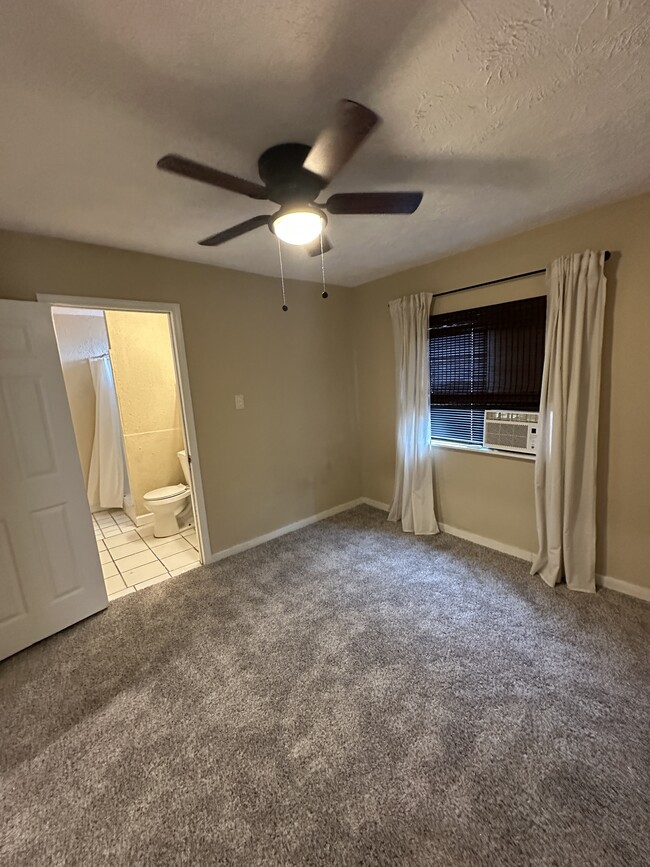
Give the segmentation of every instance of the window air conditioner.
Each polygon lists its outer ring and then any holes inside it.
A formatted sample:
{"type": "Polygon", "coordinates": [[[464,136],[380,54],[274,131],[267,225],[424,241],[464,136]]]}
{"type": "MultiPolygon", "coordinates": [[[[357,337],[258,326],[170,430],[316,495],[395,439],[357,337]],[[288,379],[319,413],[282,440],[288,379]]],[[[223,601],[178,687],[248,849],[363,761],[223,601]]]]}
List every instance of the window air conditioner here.
{"type": "Polygon", "coordinates": [[[539,412],[521,412],[502,410],[486,410],[484,418],[484,435],[483,446],[486,448],[536,454],[536,442],[539,417],[539,412]]]}

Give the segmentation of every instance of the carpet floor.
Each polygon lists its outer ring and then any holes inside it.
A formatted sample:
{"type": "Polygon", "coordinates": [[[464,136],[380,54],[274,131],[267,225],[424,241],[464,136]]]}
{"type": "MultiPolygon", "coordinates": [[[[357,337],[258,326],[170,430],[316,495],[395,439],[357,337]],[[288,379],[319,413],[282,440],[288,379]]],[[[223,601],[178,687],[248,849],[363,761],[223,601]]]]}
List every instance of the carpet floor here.
{"type": "Polygon", "coordinates": [[[446,535],[419,539],[404,534],[375,509],[362,507],[117,601],[105,611],[0,664],[2,731],[0,861],[5,865],[247,865],[499,865],[647,865],[649,861],[649,666],[650,605],[606,590],[593,596],[552,589],[528,576],[526,563],[446,535]]]}

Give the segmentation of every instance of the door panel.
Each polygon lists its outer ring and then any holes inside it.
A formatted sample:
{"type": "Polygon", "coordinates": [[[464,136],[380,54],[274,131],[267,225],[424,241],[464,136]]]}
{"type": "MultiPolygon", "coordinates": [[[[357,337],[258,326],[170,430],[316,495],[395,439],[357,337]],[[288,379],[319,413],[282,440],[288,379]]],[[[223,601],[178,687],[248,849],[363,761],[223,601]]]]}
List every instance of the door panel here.
{"type": "Polygon", "coordinates": [[[36,302],[1,301],[0,306],[0,559],[0,659],[7,656],[106,607],[107,597],[81,470],[49,307],[36,302]]]}
{"type": "Polygon", "coordinates": [[[6,522],[3,519],[0,523],[0,573],[2,584],[2,598],[0,602],[0,625],[27,614],[27,608],[24,596],[21,589],[15,557],[13,552],[6,522]]]}

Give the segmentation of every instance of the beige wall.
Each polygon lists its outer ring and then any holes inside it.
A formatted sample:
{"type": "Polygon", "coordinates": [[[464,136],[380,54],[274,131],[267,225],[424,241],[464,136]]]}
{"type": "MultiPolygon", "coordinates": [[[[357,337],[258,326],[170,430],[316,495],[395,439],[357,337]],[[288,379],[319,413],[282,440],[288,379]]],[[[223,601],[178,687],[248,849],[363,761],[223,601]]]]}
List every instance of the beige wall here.
{"type": "Polygon", "coordinates": [[[54,312],[53,317],[62,364],[63,372],[84,479],[87,484],[95,426],[95,394],[88,359],[108,352],[108,342],[104,318],[100,311],[98,316],[90,311],[86,313],[60,313],[54,312]]]}
{"type": "Polygon", "coordinates": [[[179,401],[167,314],[125,311],[106,311],[106,325],[109,337],[111,361],[115,379],[130,486],[136,516],[141,516],[149,512],[143,501],[144,493],[163,486],[177,484],[185,481],[176,453],[184,447],[179,401]]]}
{"type": "Polygon", "coordinates": [[[0,297],[31,300],[39,293],[180,302],[212,551],[216,552],[359,497],[360,487],[357,410],[353,376],[352,335],[353,291],[332,286],[328,301],[322,301],[318,285],[288,281],[289,313],[282,313],[279,280],[138,253],[16,233],[0,232],[0,297]],[[235,411],[234,394],[245,396],[246,409],[235,411]]]}
{"type": "MultiPolygon", "coordinates": [[[[329,300],[323,303],[316,285],[289,283],[290,313],[280,312],[278,280],[113,249],[5,232],[0,234],[0,297],[32,300],[37,292],[180,302],[213,552],[221,550],[362,495],[387,503],[391,498],[394,462],[394,384],[392,338],[386,302],[407,293],[428,290],[437,292],[542,266],[559,255],[590,248],[615,251],[607,266],[608,286],[603,367],[598,486],[598,572],[629,582],[650,586],[650,476],[646,449],[650,418],[646,379],[650,356],[646,332],[650,317],[650,196],[641,196],[349,290],[332,287],[329,300]],[[246,410],[234,411],[235,393],[245,394],[246,410]]],[[[437,449],[435,460],[436,502],[441,522],[527,551],[534,550],[533,465],[517,459],[437,449]]],[[[434,303],[439,311],[537,294],[543,285],[538,278],[467,293],[434,303]]]]}
{"type": "MultiPolygon", "coordinates": [[[[650,587],[650,464],[647,453],[650,412],[647,379],[650,366],[650,343],[647,332],[650,321],[650,198],[647,194],[364,285],[356,290],[357,356],[362,444],[362,489],[365,496],[388,503],[392,493],[395,437],[394,428],[395,407],[392,338],[387,307],[388,300],[419,291],[439,292],[541,267],[558,256],[590,248],[614,251],[605,269],[608,279],[599,439],[597,568],[600,574],[650,587]]],[[[438,519],[457,528],[529,551],[536,547],[533,493],[533,465],[517,459],[436,448],[434,464],[438,519]]],[[[538,277],[434,301],[434,311],[451,310],[538,294],[543,285],[538,277]]]]}

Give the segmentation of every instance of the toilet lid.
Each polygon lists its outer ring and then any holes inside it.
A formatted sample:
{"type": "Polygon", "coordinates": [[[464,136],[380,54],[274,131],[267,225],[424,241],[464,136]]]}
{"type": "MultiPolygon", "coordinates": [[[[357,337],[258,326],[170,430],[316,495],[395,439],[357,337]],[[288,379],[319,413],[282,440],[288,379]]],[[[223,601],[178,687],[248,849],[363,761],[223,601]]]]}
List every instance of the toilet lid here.
{"type": "Polygon", "coordinates": [[[145,501],[150,500],[161,500],[177,496],[181,494],[189,492],[189,487],[186,485],[179,484],[177,485],[167,486],[152,490],[146,493],[143,498],[145,501]]]}

